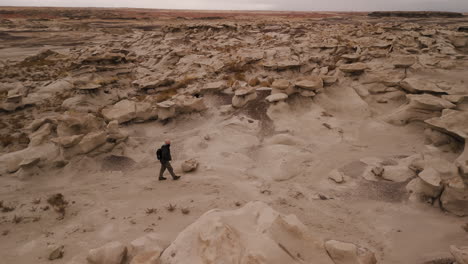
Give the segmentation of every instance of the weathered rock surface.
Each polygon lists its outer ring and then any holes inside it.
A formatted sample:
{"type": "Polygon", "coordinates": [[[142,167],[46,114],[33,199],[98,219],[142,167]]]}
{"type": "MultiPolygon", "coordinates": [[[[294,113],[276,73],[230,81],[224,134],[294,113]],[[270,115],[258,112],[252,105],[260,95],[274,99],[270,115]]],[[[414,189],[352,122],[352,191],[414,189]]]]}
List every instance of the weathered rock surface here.
{"type": "Polygon", "coordinates": [[[309,234],[306,227],[293,215],[283,216],[262,202],[251,202],[240,209],[232,211],[213,210],[204,214],[194,223],[181,232],[176,239],[164,252],[161,257],[161,263],[167,264],[172,263],[186,263],[188,258],[192,264],[203,263],[260,263],[281,264],[299,261],[297,256],[301,256],[303,262],[332,263],[326,255],[324,248],[309,234]]]}
{"type": "Polygon", "coordinates": [[[248,88],[242,88],[238,90],[236,90],[235,95],[232,100],[232,106],[236,108],[240,108],[245,106],[246,105],[251,101],[255,100],[257,98],[257,94],[254,89],[248,88]]]}
{"type": "Polygon", "coordinates": [[[352,64],[347,64],[340,66],[340,70],[345,73],[358,74],[360,74],[364,72],[368,67],[366,64],[362,63],[354,63],[352,64]]]}
{"type": "Polygon", "coordinates": [[[414,56],[398,56],[394,58],[393,63],[394,67],[397,68],[408,68],[412,66],[412,65],[416,63],[416,60],[414,56]]]}
{"type": "Polygon", "coordinates": [[[300,88],[314,91],[318,89],[324,88],[323,87],[324,83],[323,82],[322,78],[321,78],[317,76],[312,76],[314,77],[309,77],[308,79],[296,82],[295,85],[296,86],[300,88]]]}
{"type": "Polygon", "coordinates": [[[446,93],[447,91],[442,89],[435,83],[429,80],[416,78],[407,78],[400,82],[401,87],[407,91],[411,93],[429,92],[440,93],[446,93]]]}
{"type": "Polygon", "coordinates": [[[159,258],[164,249],[168,245],[155,233],[150,233],[131,242],[128,248],[128,259],[131,259],[130,264],[158,264],[159,258]]]}
{"type": "Polygon", "coordinates": [[[273,102],[283,101],[287,99],[288,97],[288,95],[284,93],[275,93],[277,94],[273,94],[265,98],[269,103],[275,103],[273,102]]]}
{"type": "Polygon", "coordinates": [[[176,116],[176,104],[172,101],[165,101],[157,104],[158,110],[158,119],[162,120],[166,120],[168,119],[176,116]]]}
{"type": "Polygon", "coordinates": [[[450,247],[450,251],[451,253],[454,257],[457,263],[458,264],[468,264],[468,247],[459,247],[452,245],[450,247]]]}
{"type": "Polygon", "coordinates": [[[328,253],[334,262],[336,264],[376,264],[377,262],[374,253],[373,253],[367,249],[360,247],[356,246],[355,244],[342,242],[334,240],[330,240],[325,242],[325,247],[328,253]]]}
{"type": "Polygon", "coordinates": [[[64,254],[64,246],[62,245],[59,246],[55,245],[50,245],[48,248],[49,252],[48,259],[50,260],[54,260],[62,258],[64,254]]]}
{"type": "Polygon", "coordinates": [[[446,100],[432,95],[426,94],[422,94],[420,95],[407,95],[408,100],[407,104],[402,106],[397,109],[392,113],[385,118],[386,121],[392,124],[399,125],[403,125],[413,121],[424,121],[433,117],[440,116],[443,109],[455,108],[455,105],[450,102],[446,100]]]}
{"type": "Polygon", "coordinates": [[[127,248],[122,243],[118,242],[111,242],[99,248],[90,250],[88,254],[87,259],[88,263],[93,264],[122,264],[126,257],[127,253],[127,248]]]}
{"type": "Polygon", "coordinates": [[[344,181],[344,177],[343,173],[335,169],[336,170],[331,171],[328,177],[331,180],[337,183],[343,183],[344,181]]]}
{"type": "Polygon", "coordinates": [[[124,123],[136,118],[136,103],[132,101],[127,100],[123,100],[108,108],[103,109],[102,111],[102,115],[109,121],[116,120],[120,123],[124,123]]]}
{"type": "Polygon", "coordinates": [[[442,208],[458,216],[468,216],[468,188],[464,184],[460,178],[459,181],[454,180],[453,184],[448,184],[445,188],[440,199],[442,208]]]}
{"type": "Polygon", "coordinates": [[[426,123],[435,128],[443,132],[454,136],[464,141],[465,143],[465,148],[462,154],[457,158],[455,163],[459,168],[465,181],[468,182],[468,148],[466,143],[468,136],[468,112],[465,111],[447,110],[443,112],[442,116],[426,120],[426,123]]]}
{"type": "Polygon", "coordinates": [[[190,172],[196,170],[199,164],[197,160],[193,159],[191,159],[183,162],[181,166],[183,172],[190,172]]]}

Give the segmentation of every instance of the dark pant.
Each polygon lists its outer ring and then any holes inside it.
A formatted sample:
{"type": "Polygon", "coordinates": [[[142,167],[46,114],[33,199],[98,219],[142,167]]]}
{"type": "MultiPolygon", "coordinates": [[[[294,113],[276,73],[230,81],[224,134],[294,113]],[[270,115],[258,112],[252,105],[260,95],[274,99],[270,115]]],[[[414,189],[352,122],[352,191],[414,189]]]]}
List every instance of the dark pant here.
{"type": "Polygon", "coordinates": [[[171,165],[169,161],[161,161],[161,167],[159,177],[162,178],[165,171],[167,169],[173,178],[177,177],[176,176],[171,165]]]}

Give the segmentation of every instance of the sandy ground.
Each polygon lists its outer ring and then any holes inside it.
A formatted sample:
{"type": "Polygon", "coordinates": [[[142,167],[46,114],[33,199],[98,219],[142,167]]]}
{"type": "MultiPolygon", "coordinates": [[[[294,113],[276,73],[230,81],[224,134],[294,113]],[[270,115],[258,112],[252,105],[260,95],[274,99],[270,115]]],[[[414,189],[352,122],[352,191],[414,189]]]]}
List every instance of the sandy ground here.
{"type": "MultiPolygon", "coordinates": [[[[170,242],[188,225],[196,220],[200,215],[213,208],[232,209],[248,202],[257,200],[265,202],[281,213],[294,214],[320,239],[335,239],[364,245],[374,251],[380,263],[396,264],[421,263],[429,259],[449,257],[448,247],[453,244],[468,245],[468,235],[462,228],[468,219],[441,212],[438,208],[408,201],[404,183],[382,182],[368,182],[360,177],[364,166],[357,161],[368,156],[392,160],[424,151],[424,124],[415,122],[403,127],[391,126],[380,118],[404,102],[361,105],[358,100],[345,95],[353,83],[343,83],[312,99],[292,98],[289,109],[271,114],[273,121],[266,120],[248,109],[237,110],[233,115],[223,115],[216,109],[223,104],[223,98],[213,96],[208,98],[211,106],[206,112],[180,116],[166,124],[155,122],[125,125],[123,129],[130,134],[124,154],[136,163],[127,166],[118,160],[106,160],[105,156],[83,157],[58,170],[45,172],[25,181],[9,175],[0,177],[0,200],[18,207],[15,211],[0,214],[0,253],[3,263],[48,263],[45,247],[49,244],[65,244],[65,256],[53,263],[66,263],[72,259],[84,260],[88,250],[114,240],[128,242],[149,232],[157,232],[170,242]],[[173,166],[182,177],[180,181],[157,182],[159,166],[154,153],[166,138],[172,139],[173,166]],[[48,195],[61,192],[69,203],[63,220],[52,210],[41,212],[48,195]],[[193,173],[183,174],[180,169],[181,162],[190,158],[198,158],[201,166],[193,173]],[[339,185],[327,179],[329,172],[339,167],[346,175],[346,184],[339,185]],[[288,171],[298,171],[293,177],[277,181],[279,164],[283,159],[288,171]],[[9,220],[17,213],[24,220],[16,225],[9,220]],[[292,143],[281,138],[285,133],[294,138],[292,143]],[[173,213],[165,208],[170,204],[178,206],[173,213]],[[157,208],[157,213],[146,214],[147,208],[157,208]],[[189,208],[190,214],[182,214],[179,208],[189,208]],[[32,202],[36,199],[42,199],[37,205],[32,202]],[[329,199],[319,199],[319,193],[329,199]]],[[[45,47],[63,52],[80,43],[104,41],[104,37],[97,33],[84,34],[79,32],[57,31],[53,37],[35,32],[9,33],[26,37],[24,41],[10,40],[1,44],[0,60],[20,60],[45,47]],[[62,44],[57,45],[57,39],[64,39],[62,44]],[[29,43],[40,43],[40,47],[34,45],[29,43]],[[13,47],[12,42],[21,44],[13,47]]]]}

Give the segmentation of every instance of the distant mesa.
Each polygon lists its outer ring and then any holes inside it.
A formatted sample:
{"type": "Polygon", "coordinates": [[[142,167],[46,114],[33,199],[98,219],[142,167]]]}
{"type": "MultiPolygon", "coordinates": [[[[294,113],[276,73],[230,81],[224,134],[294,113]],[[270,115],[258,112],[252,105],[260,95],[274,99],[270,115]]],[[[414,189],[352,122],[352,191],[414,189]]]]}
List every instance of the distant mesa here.
{"type": "Polygon", "coordinates": [[[453,12],[449,12],[429,11],[379,11],[375,12],[372,12],[368,14],[368,16],[373,17],[397,17],[418,18],[438,17],[453,18],[464,17],[464,13],[453,12]]]}

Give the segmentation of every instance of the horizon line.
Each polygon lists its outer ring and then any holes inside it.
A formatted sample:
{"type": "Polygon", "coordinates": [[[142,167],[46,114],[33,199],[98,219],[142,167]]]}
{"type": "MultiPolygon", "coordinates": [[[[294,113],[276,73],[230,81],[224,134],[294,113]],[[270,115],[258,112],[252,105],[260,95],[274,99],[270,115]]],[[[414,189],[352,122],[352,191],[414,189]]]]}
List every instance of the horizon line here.
{"type": "Polygon", "coordinates": [[[384,12],[439,12],[456,13],[467,14],[468,10],[458,11],[429,10],[370,10],[366,11],[362,10],[347,10],[349,11],[343,10],[282,10],[248,9],[190,9],[174,8],[170,9],[166,8],[139,7],[130,7],[120,6],[116,7],[106,6],[31,6],[1,6],[0,4],[0,8],[71,8],[75,9],[84,8],[109,9],[140,9],[168,11],[174,11],[172,10],[181,11],[217,11],[240,12],[301,12],[305,13],[310,12],[328,12],[357,13],[384,12]]]}

